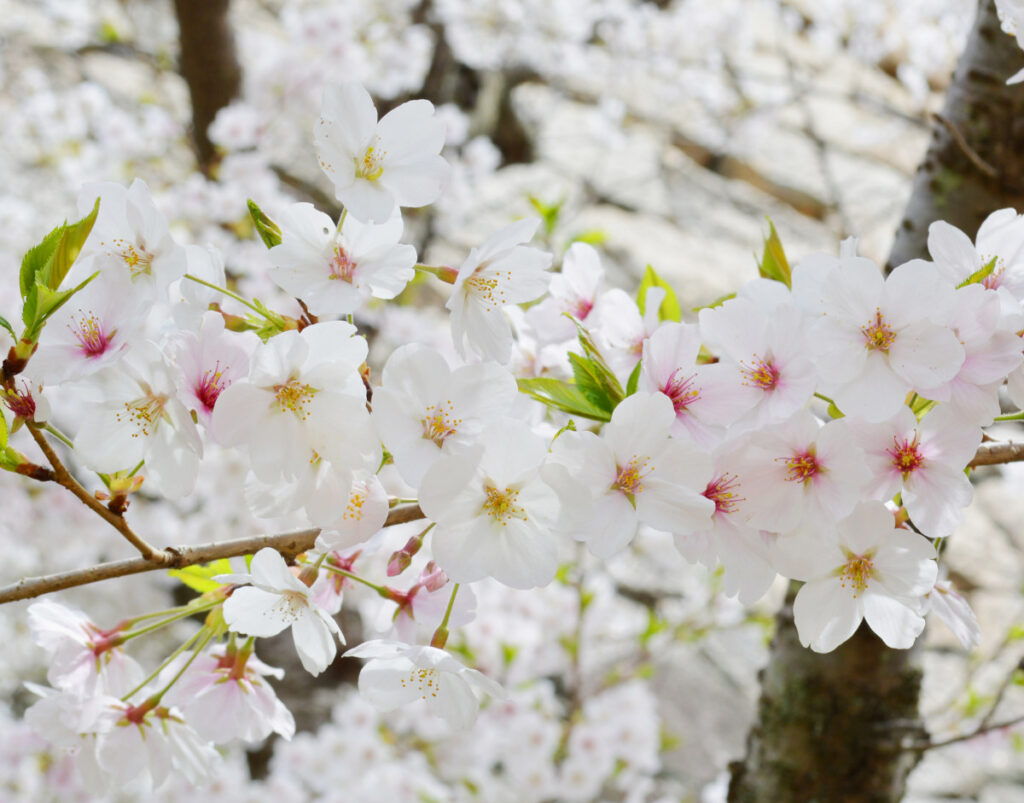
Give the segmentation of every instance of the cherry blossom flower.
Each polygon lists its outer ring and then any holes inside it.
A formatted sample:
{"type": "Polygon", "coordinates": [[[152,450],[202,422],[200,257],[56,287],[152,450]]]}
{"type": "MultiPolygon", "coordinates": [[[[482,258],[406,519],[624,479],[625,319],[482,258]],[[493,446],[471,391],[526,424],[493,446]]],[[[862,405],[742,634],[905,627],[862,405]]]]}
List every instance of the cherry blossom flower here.
{"type": "Polygon", "coordinates": [[[552,275],[548,296],[527,311],[527,321],[533,328],[541,345],[576,339],[575,324],[565,316],[566,312],[585,326],[598,303],[604,280],[604,273],[597,250],[586,243],[578,242],[572,244],[566,252],[560,271],[552,275]]]}
{"type": "Polygon", "coordinates": [[[414,646],[387,640],[371,640],[347,651],[344,656],[370,659],[359,674],[359,691],[364,698],[380,711],[391,711],[419,699],[424,701],[431,713],[443,719],[454,730],[467,730],[475,722],[479,708],[479,701],[474,689],[499,699],[505,697],[504,689],[485,675],[462,664],[444,650],[426,646],[414,646]]]}
{"type": "Polygon", "coordinates": [[[986,289],[995,290],[1000,288],[1017,300],[1024,299],[1024,216],[1018,215],[1015,209],[1005,208],[992,213],[980,224],[974,244],[966,234],[945,221],[935,221],[928,228],[928,249],[938,271],[948,282],[958,285],[995,258],[996,262],[993,270],[981,283],[986,289]]]}
{"type": "Polygon", "coordinates": [[[957,592],[950,581],[945,579],[937,581],[934,587],[926,596],[925,601],[926,613],[933,614],[944,622],[958,639],[963,647],[968,650],[976,648],[980,640],[981,630],[977,618],[966,599],[957,592]]]}
{"type": "Polygon", "coordinates": [[[235,382],[219,395],[212,419],[213,431],[224,445],[245,447],[255,474],[265,484],[309,475],[311,454],[316,450],[315,433],[324,431],[323,419],[332,419],[340,406],[347,409],[345,397],[365,398],[365,390],[358,371],[367,354],[366,340],[356,335],[355,327],[345,322],[335,321],[308,326],[300,332],[287,331],[272,338],[255,351],[251,361],[249,379],[235,382]]]}
{"type": "Polygon", "coordinates": [[[310,588],[291,572],[282,557],[276,550],[266,547],[254,555],[248,574],[220,575],[214,578],[219,582],[239,585],[224,602],[223,613],[227,625],[232,631],[261,638],[275,635],[290,627],[295,647],[304,669],[314,676],[320,674],[333,661],[337,650],[334,635],[344,643],[344,637],[335,620],[313,601],[310,588]]]}
{"type": "Polygon", "coordinates": [[[551,529],[558,515],[558,498],[542,480],[539,473],[546,454],[546,443],[523,423],[508,418],[491,425],[479,435],[476,446],[462,454],[442,455],[427,472],[420,486],[419,501],[424,513],[437,524],[431,535],[432,552],[438,563],[455,582],[471,582],[489,576],[511,587],[524,589],[548,584],[556,573],[558,558],[558,541],[551,529]]]}
{"type": "Polygon", "coordinates": [[[642,345],[642,366],[637,385],[638,390],[665,395],[672,403],[676,418],[670,431],[673,436],[686,438],[707,449],[721,441],[727,426],[752,406],[754,399],[742,390],[739,371],[734,367],[718,363],[710,365],[696,365],[701,342],[701,331],[693,324],[665,322],[642,345]]]}
{"type": "Polygon", "coordinates": [[[512,331],[502,309],[506,306],[535,300],[546,291],[551,277],[547,270],[550,266],[552,257],[550,253],[524,245],[532,239],[540,222],[536,217],[518,221],[493,234],[483,245],[473,249],[460,267],[447,306],[451,313],[451,329],[455,348],[463,358],[471,351],[483,359],[491,359],[503,364],[509,361],[512,343],[512,331]]]}
{"type": "Polygon", "coordinates": [[[849,514],[859,499],[869,476],[863,462],[863,454],[853,442],[846,421],[836,420],[821,426],[811,413],[805,410],[796,414],[787,422],[752,435],[740,465],[750,525],[779,533],[787,533],[802,528],[817,529],[849,514]]]}
{"type": "Polygon", "coordinates": [[[702,493],[712,478],[712,465],[708,455],[688,442],[668,437],[676,417],[671,401],[662,394],[637,393],[620,402],[600,437],[590,432],[564,432],[555,440],[543,477],[560,495],[564,511],[559,525],[587,544],[592,553],[604,559],[623,549],[634,538],[640,522],[667,532],[688,533],[708,528],[716,504],[702,493]]]}
{"type": "Polygon", "coordinates": [[[810,338],[816,351],[815,365],[824,383],[824,392],[833,398],[843,412],[878,422],[895,415],[909,391],[923,387],[933,387],[954,378],[964,360],[964,348],[947,324],[954,302],[953,284],[936,280],[935,272],[920,260],[897,267],[885,280],[874,262],[857,256],[837,261],[814,279],[806,275],[814,272],[802,262],[794,272],[794,295],[806,298],[820,293],[818,311],[826,313],[812,326],[810,338]]]}
{"type": "Polygon", "coordinates": [[[924,620],[921,615],[922,597],[933,589],[937,574],[934,548],[927,539],[908,530],[896,528],[892,513],[881,502],[867,501],[859,504],[851,515],[836,524],[836,539],[797,538],[779,542],[780,550],[775,557],[785,575],[804,582],[792,606],[800,643],[818,652],[829,652],[848,639],[864,619],[888,647],[900,649],[909,648],[924,628],[924,620]]]}
{"type": "Polygon", "coordinates": [[[851,421],[849,425],[864,453],[864,461],[872,476],[866,490],[872,497],[887,501],[900,492],[903,504],[915,525],[924,534],[933,538],[949,536],[963,519],[964,510],[973,498],[973,487],[963,470],[975,454],[982,437],[981,429],[950,408],[941,405],[931,410],[919,423],[909,408],[902,408],[892,420],[878,424],[851,421]]]}
{"type": "Polygon", "coordinates": [[[195,485],[202,446],[196,426],[185,407],[177,398],[176,376],[157,346],[144,340],[117,366],[106,369],[102,375],[103,382],[102,401],[83,405],[81,424],[75,439],[75,447],[87,467],[106,473],[132,469],[144,462],[144,473],[149,484],[169,498],[180,498],[190,493],[195,485]]]}
{"type": "Polygon", "coordinates": [[[122,648],[118,630],[104,631],[92,623],[83,613],[50,600],[41,600],[28,607],[28,622],[33,641],[49,653],[47,679],[54,687],[87,696],[97,693],[117,695],[130,691],[144,678],[142,668],[122,648]]]}
{"type": "Polygon", "coordinates": [[[178,332],[169,350],[172,360],[179,372],[178,397],[206,428],[211,428],[213,410],[222,392],[234,382],[248,376],[250,356],[260,342],[253,333],[226,333],[223,318],[218,312],[209,311],[202,316],[198,334],[185,331],[178,332]]]}
{"type": "Polygon", "coordinates": [[[598,326],[592,333],[604,357],[621,383],[625,385],[636,364],[642,357],[645,343],[660,326],[660,307],[666,295],[664,288],[653,286],[647,289],[645,299],[645,310],[642,315],[637,304],[628,294],[617,288],[607,291],[600,299],[600,312],[598,316],[598,326]]]}
{"type": "Polygon", "coordinates": [[[270,250],[269,255],[275,267],[270,270],[270,278],[287,292],[303,300],[310,311],[316,315],[353,313],[371,296],[384,299],[395,298],[415,275],[416,252],[413,246],[398,243],[404,228],[398,209],[380,225],[362,223],[353,215],[346,216],[339,232],[330,218],[306,202],[289,206],[279,214],[277,219],[282,231],[282,242],[270,250]]]}
{"type": "Polygon", "coordinates": [[[471,446],[485,426],[508,413],[517,395],[515,379],[506,369],[494,363],[485,363],[452,369],[438,352],[420,344],[410,344],[396,349],[385,364],[380,387],[375,389],[373,401],[373,418],[400,474],[411,485],[418,486],[429,467],[442,455],[464,452],[471,446]]]}
{"type": "Polygon", "coordinates": [[[390,218],[395,206],[421,207],[438,199],[450,167],[440,154],[444,143],[445,127],[443,122],[435,117],[433,104],[425,100],[416,100],[401,104],[378,121],[372,99],[365,89],[357,84],[348,83],[340,86],[330,85],[325,89],[320,119],[314,130],[314,139],[321,168],[334,184],[336,198],[360,221],[383,223],[390,218]]]}
{"type": "Polygon", "coordinates": [[[179,707],[188,723],[202,739],[221,744],[236,738],[251,742],[261,740],[274,731],[289,740],[296,730],[293,716],[277,697],[267,678],[282,678],[284,671],[267,666],[255,656],[251,646],[239,648],[218,646],[196,658],[164,697],[166,704],[179,707]]]}
{"type": "Polygon", "coordinates": [[[140,294],[131,291],[129,282],[120,274],[100,275],[77,293],[50,318],[40,337],[39,346],[31,361],[32,375],[47,384],[55,384],[88,376],[119,361],[131,347],[132,342],[142,337],[146,315],[150,306],[140,294]]]}
{"type": "MultiPolygon", "coordinates": [[[[404,592],[396,592],[397,598],[391,598],[398,606],[389,619],[390,635],[397,640],[408,643],[416,643],[428,640],[447,614],[452,592],[452,585],[447,575],[434,561],[430,561],[423,569],[416,583],[404,592]]],[[[476,598],[471,586],[460,586],[449,616],[449,627],[454,630],[474,620],[476,612],[476,598]]]]}
{"type": "Polygon", "coordinates": [[[120,184],[105,182],[84,185],[79,198],[79,210],[83,215],[90,211],[96,198],[100,197],[100,209],[96,221],[83,249],[82,255],[72,268],[67,281],[70,287],[99,268],[105,274],[116,273],[125,280],[138,292],[153,300],[163,300],[171,283],[186,272],[186,251],[171,238],[166,219],[156,208],[146,184],[137,178],[127,190],[120,184]]]}

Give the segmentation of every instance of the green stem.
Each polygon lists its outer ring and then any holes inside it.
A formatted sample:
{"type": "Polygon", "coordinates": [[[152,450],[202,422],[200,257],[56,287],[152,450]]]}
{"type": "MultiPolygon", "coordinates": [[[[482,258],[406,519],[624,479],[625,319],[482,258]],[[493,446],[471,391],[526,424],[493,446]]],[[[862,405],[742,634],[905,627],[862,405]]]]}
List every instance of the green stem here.
{"type": "Polygon", "coordinates": [[[347,208],[343,208],[341,213],[339,217],[336,233],[340,235],[341,232],[348,213],[347,208]]]}
{"type": "Polygon", "coordinates": [[[433,635],[430,644],[431,647],[442,649],[445,647],[449,634],[448,624],[453,610],[455,599],[459,589],[459,584],[455,583],[443,619],[433,635]]]}
{"type": "Polygon", "coordinates": [[[165,619],[140,629],[123,634],[122,638],[125,642],[127,641],[162,628],[177,621],[195,614],[210,610],[220,604],[222,600],[217,600],[200,606],[187,607],[186,609],[165,619]]]}
{"type": "Polygon", "coordinates": [[[390,594],[387,589],[383,586],[375,584],[359,576],[330,564],[324,564],[322,568],[340,575],[360,583],[374,590],[381,596],[386,598],[390,598],[390,594]]]}
{"type": "Polygon", "coordinates": [[[1024,420],[1024,410],[1019,412],[995,417],[994,420],[996,422],[1019,421],[1024,420]]]}
{"type": "Polygon", "coordinates": [[[459,590],[460,584],[456,583],[453,588],[444,616],[439,628],[447,629],[453,609],[456,596],[459,590]]]}
{"type": "Polygon", "coordinates": [[[197,277],[186,273],[184,277],[185,278],[221,293],[244,305],[272,323],[277,323],[269,315],[239,295],[225,288],[220,287],[197,277]]]}
{"type": "Polygon", "coordinates": [[[838,405],[835,404],[834,400],[829,397],[817,392],[812,395],[817,398],[828,403],[829,404],[837,407],[838,410],[838,405]]]}
{"type": "Polygon", "coordinates": [[[204,627],[199,633],[204,633],[203,637],[196,646],[192,654],[182,667],[162,690],[157,693],[156,700],[159,701],[170,688],[176,683],[213,637],[213,630],[204,627]]]}
{"type": "Polygon", "coordinates": [[[54,426],[48,422],[43,425],[43,429],[52,435],[68,447],[74,449],[74,444],[70,439],[54,426]]]}
{"type": "Polygon", "coordinates": [[[208,631],[205,627],[197,631],[176,649],[149,675],[135,687],[121,698],[123,701],[127,701],[142,689],[156,677],[179,655],[186,650],[190,648],[203,633],[208,631]]]}

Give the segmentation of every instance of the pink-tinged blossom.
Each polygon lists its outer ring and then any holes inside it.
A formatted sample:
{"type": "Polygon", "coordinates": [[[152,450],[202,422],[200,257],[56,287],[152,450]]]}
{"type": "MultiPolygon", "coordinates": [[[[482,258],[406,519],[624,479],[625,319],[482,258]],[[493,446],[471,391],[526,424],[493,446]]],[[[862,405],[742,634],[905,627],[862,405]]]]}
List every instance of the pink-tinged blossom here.
{"type": "MultiPolygon", "coordinates": [[[[397,606],[393,613],[386,610],[382,612],[388,616],[389,636],[406,643],[421,643],[429,640],[445,616],[452,593],[452,585],[444,571],[440,569],[434,561],[430,561],[421,573],[416,583],[404,592],[393,591],[391,599],[397,606]]],[[[475,619],[476,609],[476,598],[471,586],[460,586],[450,613],[448,625],[451,630],[464,626],[475,619]]]]}
{"type": "Polygon", "coordinates": [[[542,301],[527,311],[527,320],[536,333],[538,341],[542,344],[559,343],[576,338],[575,324],[565,316],[566,312],[589,329],[588,319],[594,311],[603,288],[604,273],[597,250],[585,243],[577,242],[571,245],[565,255],[560,271],[553,274],[548,294],[542,301]]]}
{"type": "Polygon", "coordinates": [[[13,428],[17,428],[23,421],[42,423],[48,421],[51,413],[51,408],[48,400],[44,395],[42,385],[31,381],[25,377],[16,377],[12,387],[0,389],[0,401],[15,417],[13,428]]]}
{"type": "Polygon", "coordinates": [[[472,582],[488,576],[514,588],[524,589],[547,585],[554,577],[558,565],[559,541],[552,529],[559,512],[557,495],[541,480],[540,471],[547,449],[545,441],[520,421],[507,419],[494,423],[480,434],[475,445],[464,453],[441,456],[425,474],[419,490],[419,503],[427,517],[437,523],[430,535],[431,551],[439,566],[456,582],[472,582]]]}
{"type": "Polygon", "coordinates": [[[383,223],[390,218],[395,206],[418,207],[427,205],[438,199],[449,172],[449,165],[440,154],[445,138],[445,124],[434,115],[434,106],[427,100],[416,100],[401,104],[378,121],[372,98],[364,88],[354,83],[330,85],[325,88],[320,119],[314,128],[314,139],[321,168],[334,184],[336,198],[360,221],[383,223]]]}
{"type": "Polygon", "coordinates": [[[98,269],[105,275],[115,274],[139,293],[151,300],[164,300],[170,284],[186,272],[186,251],[171,238],[166,219],[156,208],[146,184],[137,178],[127,189],[118,183],[105,182],[84,185],[79,198],[79,210],[83,215],[91,211],[96,197],[100,198],[100,209],[96,221],[83,249],[82,255],[73,267],[67,280],[69,287],[98,269]]]}
{"type": "Polygon", "coordinates": [[[380,387],[375,389],[373,400],[373,418],[400,474],[411,485],[418,486],[427,470],[442,455],[466,452],[486,425],[509,413],[517,394],[515,379],[506,369],[492,362],[465,366],[452,370],[440,353],[423,345],[411,344],[396,349],[385,364],[380,387]]]}
{"type": "Polygon", "coordinates": [[[735,367],[722,364],[697,365],[697,359],[701,343],[701,332],[695,324],[664,322],[643,344],[641,369],[637,385],[639,391],[664,394],[671,402],[676,416],[670,432],[673,436],[686,438],[707,449],[721,441],[727,426],[750,408],[754,400],[741,388],[741,375],[735,367]]]}
{"type": "MultiPolygon", "coordinates": [[[[377,475],[367,470],[351,472],[347,487],[341,490],[332,511],[319,520],[327,522],[317,540],[317,548],[321,550],[342,550],[366,542],[383,528],[389,511],[389,500],[386,490],[377,475]],[[345,502],[343,508],[338,502],[345,502]]],[[[379,449],[379,439],[375,445],[379,449]]]]}
{"type": "Polygon", "coordinates": [[[914,525],[927,536],[934,538],[949,536],[963,519],[964,510],[973,498],[973,488],[964,471],[981,441],[981,428],[944,405],[932,409],[919,423],[910,409],[904,408],[891,420],[879,424],[851,421],[849,426],[864,454],[864,462],[872,475],[866,489],[871,498],[891,500],[898,492],[914,525]]]}
{"type": "Polygon", "coordinates": [[[1015,333],[1024,327],[1024,318],[1018,308],[1017,314],[1009,315],[1003,313],[999,297],[977,284],[971,284],[956,291],[954,308],[949,323],[965,350],[965,359],[958,373],[948,381],[935,387],[920,387],[920,394],[928,399],[946,403],[957,411],[964,420],[983,426],[991,423],[1000,412],[999,391],[1005,377],[1020,365],[1022,360],[1022,339],[1015,333]]]}
{"type": "Polygon", "coordinates": [[[127,280],[115,273],[109,276],[99,275],[72,297],[50,318],[42,332],[38,348],[31,361],[32,376],[47,384],[55,384],[91,375],[123,358],[134,341],[142,338],[145,318],[150,306],[140,294],[132,292],[127,280]]]}
{"type": "Polygon", "coordinates": [[[553,256],[549,253],[526,245],[533,237],[540,222],[537,217],[518,221],[493,234],[484,244],[472,250],[459,269],[446,307],[451,313],[450,323],[455,348],[464,359],[470,354],[504,364],[509,361],[512,343],[511,326],[503,311],[505,306],[537,300],[547,290],[551,277],[548,271],[553,256]]]}
{"type": "Polygon", "coordinates": [[[711,460],[707,453],[684,440],[670,438],[669,433],[676,419],[671,401],[662,394],[635,393],[618,405],[600,437],[590,432],[564,432],[555,440],[543,477],[560,495],[563,511],[560,525],[576,538],[586,542],[591,552],[601,558],[608,558],[632,542],[640,523],[668,532],[688,533],[708,528],[716,504],[702,493],[713,478],[711,460]]]}
{"type": "Polygon", "coordinates": [[[761,529],[779,533],[787,533],[803,528],[816,530],[848,515],[862,496],[869,474],[863,463],[863,453],[853,442],[845,421],[833,421],[821,426],[811,413],[802,410],[786,422],[751,435],[748,448],[742,458],[741,467],[750,525],[761,529]]]}
{"type": "Polygon", "coordinates": [[[287,331],[272,338],[256,350],[251,359],[249,379],[236,381],[219,395],[212,419],[212,430],[223,445],[245,447],[255,476],[263,482],[291,481],[308,475],[312,454],[316,449],[316,433],[326,431],[325,421],[334,420],[340,408],[349,409],[346,398],[365,399],[365,391],[358,369],[366,358],[367,346],[364,338],[356,335],[355,327],[345,322],[335,321],[308,326],[300,332],[287,331]]]}
{"type": "Polygon", "coordinates": [[[772,294],[758,303],[748,297],[737,297],[715,308],[701,310],[699,317],[701,336],[708,348],[740,376],[732,394],[749,410],[736,424],[741,430],[757,429],[786,419],[805,406],[815,391],[817,375],[807,354],[808,324],[806,317],[793,303],[774,303],[774,295],[785,285],[765,281],[757,286],[772,294]]]}
{"type": "Polygon", "coordinates": [[[86,696],[98,693],[117,695],[124,694],[137,686],[144,677],[141,667],[123,650],[120,629],[105,631],[96,626],[80,611],[66,607],[51,600],[41,600],[28,607],[28,624],[33,641],[49,653],[47,664],[47,679],[54,687],[86,696]]]}
{"type": "Polygon", "coordinates": [[[747,523],[748,494],[746,482],[741,473],[742,455],[748,446],[745,438],[730,441],[715,449],[712,455],[714,469],[702,495],[714,503],[715,507],[708,528],[692,532],[676,532],[674,536],[675,545],[683,556],[713,570],[720,564],[723,569],[723,591],[729,595],[737,595],[742,604],[751,605],[762,597],[776,577],[776,571],[769,561],[768,547],[764,538],[758,530],[747,523]]]}
{"type": "Polygon", "coordinates": [[[897,528],[892,514],[881,501],[860,502],[852,514],[835,525],[835,538],[801,537],[779,541],[776,562],[785,575],[804,582],[792,606],[800,643],[818,652],[830,652],[853,635],[864,620],[888,647],[900,649],[909,648],[925,626],[921,613],[924,596],[934,587],[937,575],[934,547],[927,539],[908,530],[897,528]]]}
{"type": "Polygon", "coordinates": [[[962,345],[947,324],[954,302],[953,284],[941,281],[927,264],[917,261],[897,267],[885,280],[874,262],[857,256],[836,260],[832,267],[815,271],[801,263],[794,273],[794,295],[805,300],[817,297],[817,314],[824,313],[811,328],[810,341],[815,352],[815,364],[826,394],[832,397],[844,413],[878,422],[893,416],[903,404],[908,392],[917,388],[934,387],[955,377],[966,356],[962,345]]]}
{"type": "Polygon", "coordinates": [[[284,671],[266,665],[255,656],[250,645],[242,648],[218,646],[198,656],[164,696],[165,704],[179,707],[188,723],[202,739],[221,744],[237,738],[250,743],[261,740],[274,732],[289,740],[296,730],[293,716],[278,698],[267,680],[272,677],[280,680],[284,671]]]}
{"type": "Polygon", "coordinates": [[[253,333],[230,333],[225,330],[223,317],[218,313],[210,311],[202,316],[198,334],[186,331],[177,332],[169,352],[179,374],[178,397],[206,428],[210,428],[214,408],[222,392],[234,382],[249,375],[249,357],[260,343],[253,333]]]}
{"type": "Polygon", "coordinates": [[[428,646],[415,646],[387,640],[372,640],[364,643],[346,652],[344,656],[369,659],[359,675],[359,690],[362,697],[380,711],[391,711],[421,699],[432,714],[441,718],[454,730],[467,730],[475,722],[479,707],[478,691],[498,699],[506,697],[504,689],[485,675],[463,665],[451,655],[443,650],[428,646]]]}
{"type": "Polygon", "coordinates": [[[169,498],[180,498],[190,493],[195,485],[202,446],[197,428],[185,407],[177,397],[177,376],[155,344],[145,341],[135,347],[128,357],[102,373],[102,401],[83,404],[80,427],[75,438],[75,448],[86,467],[105,473],[134,469],[139,463],[144,463],[143,473],[149,485],[169,498]]]}
{"type": "Polygon", "coordinates": [[[398,295],[415,274],[416,252],[414,246],[398,243],[403,231],[402,219],[397,210],[381,224],[362,223],[353,215],[346,216],[339,232],[331,219],[308,203],[299,203],[285,209],[276,217],[282,232],[282,242],[270,250],[269,257],[274,266],[270,271],[270,278],[288,293],[302,300],[314,315],[347,314],[358,310],[371,295],[377,298],[390,299],[398,295]]]}
{"type": "Polygon", "coordinates": [[[312,675],[319,675],[334,659],[337,649],[335,636],[344,643],[344,637],[335,620],[316,604],[311,595],[311,589],[290,571],[284,560],[276,550],[267,547],[262,549],[253,557],[248,574],[219,575],[215,579],[219,582],[239,585],[224,602],[223,615],[230,630],[246,635],[262,638],[269,637],[291,628],[294,645],[304,669],[312,675]]]}

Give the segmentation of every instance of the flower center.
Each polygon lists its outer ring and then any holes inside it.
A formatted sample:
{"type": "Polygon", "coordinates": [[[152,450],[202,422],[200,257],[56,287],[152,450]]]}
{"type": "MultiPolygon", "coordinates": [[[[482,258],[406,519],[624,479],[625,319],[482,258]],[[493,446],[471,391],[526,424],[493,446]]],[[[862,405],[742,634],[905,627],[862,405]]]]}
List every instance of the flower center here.
{"type": "Polygon", "coordinates": [[[619,467],[615,481],[612,486],[612,490],[618,490],[625,494],[635,506],[635,496],[644,490],[643,478],[653,471],[653,467],[649,467],[649,458],[634,455],[625,467],[619,467]]]}
{"type": "Polygon", "coordinates": [[[775,388],[779,378],[780,372],[773,362],[761,358],[755,354],[754,362],[750,365],[741,362],[741,372],[744,377],[744,384],[767,391],[775,388]]]}
{"type": "Polygon", "coordinates": [[[367,490],[365,485],[360,484],[358,485],[353,485],[345,511],[343,515],[343,519],[349,521],[358,521],[362,519],[363,511],[367,496],[367,490]]]}
{"type": "Polygon", "coordinates": [[[291,379],[287,383],[274,386],[275,396],[275,403],[282,414],[287,411],[291,412],[301,421],[305,421],[309,414],[309,405],[318,390],[296,379],[291,379]]]}
{"type": "Polygon", "coordinates": [[[439,672],[434,669],[414,667],[410,672],[408,678],[400,680],[401,687],[405,688],[411,685],[420,692],[421,699],[426,700],[428,696],[433,697],[437,697],[439,686],[439,672]]]}
{"type": "Polygon", "coordinates": [[[308,601],[306,597],[302,592],[293,590],[287,590],[280,593],[280,599],[274,606],[273,611],[286,621],[293,623],[297,621],[302,616],[303,612],[308,606],[308,601]]]}
{"type": "MultiPolygon", "coordinates": [[[[464,286],[471,294],[475,296],[490,309],[501,306],[505,306],[507,302],[504,288],[500,279],[503,273],[499,272],[493,275],[484,274],[482,267],[478,267],[464,282],[464,286]]],[[[506,272],[507,279],[511,278],[511,274],[506,272]]]]}
{"type": "Polygon", "coordinates": [[[593,300],[582,297],[573,297],[572,301],[568,304],[568,312],[579,321],[584,321],[593,308],[593,300]]]}
{"type": "Polygon", "coordinates": [[[484,486],[485,500],[482,510],[490,516],[491,520],[506,527],[509,519],[516,518],[527,520],[526,512],[524,508],[516,503],[520,490],[510,487],[500,490],[489,483],[484,486]]]}
{"type": "Polygon", "coordinates": [[[202,375],[194,389],[195,394],[206,410],[212,412],[218,397],[230,383],[225,379],[218,361],[214,368],[207,371],[202,375]]]}
{"type": "Polygon", "coordinates": [[[5,405],[15,416],[29,421],[33,420],[36,410],[36,404],[29,387],[27,383],[23,383],[23,391],[19,392],[15,389],[4,389],[0,390],[0,395],[3,399],[5,405]]]}
{"type": "Polygon", "coordinates": [[[800,482],[806,486],[822,469],[818,462],[813,447],[801,453],[795,453],[791,458],[776,458],[784,461],[786,468],[785,481],[800,482]]]}
{"type": "Polygon", "coordinates": [[[738,496],[736,492],[739,487],[738,476],[733,474],[725,473],[710,481],[702,495],[715,503],[715,514],[723,514],[727,515],[733,513],[744,498],[738,496]]]}
{"type": "Polygon", "coordinates": [[[455,417],[453,404],[449,399],[436,405],[431,405],[427,407],[425,416],[421,419],[423,438],[432,441],[437,447],[441,448],[447,438],[456,434],[458,426],[462,423],[462,419],[455,417]]]}
{"type": "Polygon", "coordinates": [[[80,309],[80,317],[73,315],[68,326],[72,333],[78,341],[80,349],[87,359],[95,358],[105,353],[116,330],[108,335],[104,330],[101,322],[95,314],[86,312],[80,309]]]}
{"type": "Polygon", "coordinates": [[[349,257],[346,251],[342,245],[335,245],[334,254],[329,264],[329,278],[333,280],[340,280],[352,284],[354,273],[357,267],[357,263],[349,257]]]}
{"type": "Polygon", "coordinates": [[[862,333],[865,339],[865,346],[870,350],[876,350],[886,353],[896,338],[896,334],[888,325],[884,319],[880,310],[876,309],[874,320],[861,328],[862,333]]]}
{"type": "Polygon", "coordinates": [[[887,450],[892,459],[892,465],[902,473],[904,480],[924,463],[924,457],[919,450],[919,435],[915,434],[912,440],[893,438],[893,447],[887,450]]]}
{"type": "Polygon", "coordinates": [[[120,424],[131,426],[136,430],[131,434],[131,438],[144,437],[149,437],[156,429],[163,414],[163,409],[168,396],[148,394],[138,399],[123,403],[123,410],[118,410],[115,414],[116,421],[120,424]]]}
{"type": "Polygon", "coordinates": [[[850,587],[853,591],[853,596],[856,597],[867,588],[870,580],[874,576],[873,552],[862,555],[858,555],[847,552],[847,562],[840,568],[839,573],[842,588],[850,587]]]}
{"type": "Polygon", "coordinates": [[[987,266],[990,262],[995,261],[995,265],[991,273],[982,280],[981,284],[987,289],[994,290],[1002,285],[1002,275],[1005,269],[1004,260],[997,256],[986,256],[981,258],[981,262],[983,266],[987,266]]]}
{"type": "Polygon", "coordinates": [[[373,181],[377,180],[383,173],[383,160],[386,155],[386,151],[381,150],[379,146],[379,137],[375,137],[373,142],[366,150],[361,160],[356,159],[356,172],[357,176],[373,181]]]}
{"type": "Polygon", "coordinates": [[[701,387],[696,384],[696,374],[687,376],[682,373],[682,369],[676,369],[670,376],[665,385],[661,390],[672,402],[677,417],[685,413],[688,407],[700,398],[701,387]]]}
{"type": "Polygon", "coordinates": [[[133,280],[142,275],[151,275],[154,256],[146,248],[144,242],[134,243],[118,238],[113,243],[118,255],[128,268],[130,276],[133,280]]]}

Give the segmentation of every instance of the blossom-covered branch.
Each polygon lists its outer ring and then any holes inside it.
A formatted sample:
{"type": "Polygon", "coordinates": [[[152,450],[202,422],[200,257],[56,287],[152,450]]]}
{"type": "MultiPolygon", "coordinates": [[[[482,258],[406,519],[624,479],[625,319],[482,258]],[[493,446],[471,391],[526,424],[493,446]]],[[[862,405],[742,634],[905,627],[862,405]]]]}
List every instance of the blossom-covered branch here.
{"type": "MultiPolygon", "coordinates": [[[[33,578],[26,578],[0,589],[0,603],[32,598],[57,591],[119,577],[162,569],[181,568],[220,559],[252,554],[266,547],[274,548],[288,559],[312,548],[320,531],[318,527],[293,532],[251,537],[194,546],[169,547],[159,552],[167,558],[136,558],[110,562],[76,570],[33,578]]],[[[386,527],[423,518],[423,513],[416,505],[393,509],[388,515],[386,527]]]]}

